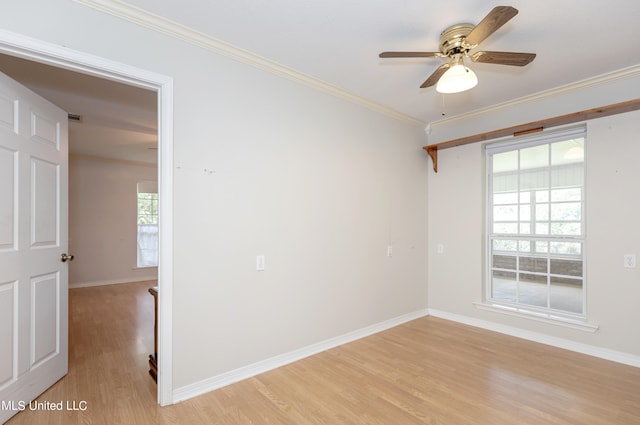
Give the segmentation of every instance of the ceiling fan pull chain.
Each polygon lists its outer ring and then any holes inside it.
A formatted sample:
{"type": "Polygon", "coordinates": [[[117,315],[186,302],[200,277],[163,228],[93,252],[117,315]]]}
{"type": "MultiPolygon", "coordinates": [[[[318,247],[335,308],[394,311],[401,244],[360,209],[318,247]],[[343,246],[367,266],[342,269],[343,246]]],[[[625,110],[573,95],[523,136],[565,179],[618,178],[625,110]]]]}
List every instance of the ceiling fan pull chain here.
{"type": "Polygon", "coordinates": [[[442,94],[442,110],[441,115],[444,117],[446,115],[445,108],[445,96],[446,95],[442,94]]]}

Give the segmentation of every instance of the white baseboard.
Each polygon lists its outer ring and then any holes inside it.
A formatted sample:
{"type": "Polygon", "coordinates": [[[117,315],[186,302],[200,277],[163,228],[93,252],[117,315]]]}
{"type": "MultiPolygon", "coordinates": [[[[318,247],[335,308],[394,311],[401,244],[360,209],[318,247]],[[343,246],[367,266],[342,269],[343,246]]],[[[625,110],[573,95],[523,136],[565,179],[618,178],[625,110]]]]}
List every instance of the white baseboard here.
{"type": "Polygon", "coordinates": [[[333,338],[252,364],[191,384],[176,389],[173,393],[173,403],[177,403],[206,393],[240,381],[283,366],[330,349],[374,334],[427,315],[428,311],[424,309],[410,313],[376,324],[333,338]]]}
{"type": "Polygon", "coordinates": [[[99,286],[119,284],[127,283],[140,282],[144,281],[157,280],[157,274],[152,276],[139,276],[134,278],[118,279],[111,280],[93,281],[87,282],[69,283],[69,289],[78,288],[99,286]]]}
{"type": "Polygon", "coordinates": [[[581,343],[536,332],[529,331],[514,327],[478,319],[471,317],[432,309],[428,310],[429,315],[488,330],[544,344],[600,358],[636,367],[640,367],[640,356],[618,351],[590,345],[581,343]]]}

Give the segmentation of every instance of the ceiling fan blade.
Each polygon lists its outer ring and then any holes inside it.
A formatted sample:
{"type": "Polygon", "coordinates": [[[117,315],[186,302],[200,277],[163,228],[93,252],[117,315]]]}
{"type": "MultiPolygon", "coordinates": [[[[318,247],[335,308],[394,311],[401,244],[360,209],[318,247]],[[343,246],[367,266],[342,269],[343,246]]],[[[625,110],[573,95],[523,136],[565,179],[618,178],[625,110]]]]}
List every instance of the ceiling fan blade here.
{"type": "Polygon", "coordinates": [[[472,61],[476,62],[496,64],[515,66],[524,66],[533,61],[537,54],[531,53],[501,52],[487,51],[480,51],[471,56],[472,61]]]}
{"type": "Polygon", "coordinates": [[[497,6],[491,10],[487,16],[466,36],[465,42],[469,45],[478,45],[485,39],[492,34],[516,15],[518,14],[518,10],[510,6],[497,6]]]}
{"type": "Polygon", "coordinates": [[[435,85],[445,72],[449,69],[450,65],[449,63],[445,63],[436,69],[420,87],[420,88],[424,88],[429,87],[435,85]]]}
{"type": "Polygon", "coordinates": [[[379,58],[398,58],[419,57],[432,57],[441,56],[442,54],[438,52],[384,52],[379,54],[379,58]]]}

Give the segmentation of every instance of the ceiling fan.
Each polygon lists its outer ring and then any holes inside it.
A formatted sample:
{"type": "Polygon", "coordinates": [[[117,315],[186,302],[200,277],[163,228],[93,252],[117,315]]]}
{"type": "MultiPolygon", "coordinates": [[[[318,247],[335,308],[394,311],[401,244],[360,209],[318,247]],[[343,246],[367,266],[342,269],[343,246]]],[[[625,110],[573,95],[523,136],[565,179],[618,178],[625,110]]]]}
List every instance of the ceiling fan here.
{"type": "Polygon", "coordinates": [[[436,57],[449,58],[448,62],[438,67],[419,88],[424,88],[436,85],[436,91],[444,93],[454,93],[470,89],[477,84],[477,78],[471,69],[464,66],[463,59],[468,57],[474,62],[488,63],[515,66],[524,66],[530,63],[537,55],[533,53],[482,51],[471,54],[469,52],[516,15],[518,10],[510,6],[496,6],[476,25],[465,23],[453,25],[445,29],[440,35],[439,52],[384,52],[379,54],[379,58],[410,58],[419,57],[423,58],[436,57]]]}

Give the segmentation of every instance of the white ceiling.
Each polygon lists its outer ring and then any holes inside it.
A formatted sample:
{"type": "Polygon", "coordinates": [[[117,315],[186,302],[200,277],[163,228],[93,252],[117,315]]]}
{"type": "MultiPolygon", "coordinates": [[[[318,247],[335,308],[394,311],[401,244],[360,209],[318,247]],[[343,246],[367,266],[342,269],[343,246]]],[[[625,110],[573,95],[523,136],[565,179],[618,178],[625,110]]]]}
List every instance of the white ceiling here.
{"type": "Polygon", "coordinates": [[[0,70],[58,106],[67,112],[81,115],[81,122],[69,120],[69,144],[70,152],[77,155],[93,156],[149,163],[157,163],[157,104],[155,92],[106,80],[5,55],[0,55],[0,70]]]}
{"type": "MultiPolygon", "coordinates": [[[[207,0],[128,0],[130,4],[261,56],[369,100],[426,123],[441,119],[443,111],[452,116],[493,105],[631,66],[640,64],[640,31],[636,22],[640,14],[639,0],[528,0],[512,0],[500,3],[483,0],[432,1],[424,0],[314,0],[271,0],[267,2],[252,0],[215,1],[207,0]],[[468,92],[443,96],[433,88],[419,89],[420,84],[445,60],[438,58],[416,59],[379,59],[378,54],[383,51],[437,51],[440,32],[453,24],[465,22],[477,24],[495,5],[512,5],[520,13],[473,50],[529,52],[538,54],[536,59],[524,68],[480,63],[466,63],[478,75],[479,85],[468,92]]],[[[0,69],[71,112],[83,114],[83,123],[70,123],[71,135],[83,136],[83,144],[72,143],[72,150],[77,153],[112,156],[117,155],[136,160],[153,160],[156,128],[155,93],[60,70],[53,72],[40,65],[0,56],[0,69]],[[119,153],[109,153],[115,146],[119,153]]]]}
{"type": "Polygon", "coordinates": [[[524,68],[476,63],[469,65],[479,77],[479,86],[467,92],[445,96],[446,115],[455,115],[524,96],[640,63],[640,32],[636,21],[640,15],[640,0],[512,0],[501,2],[482,0],[456,0],[440,1],[418,0],[272,0],[263,2],[254,0],[212,1],[202,0],[128,0],[129,3],[197,30],[396,110],[426,123],[441,119],[443,97],[432,88],[420,89],[422,82],[445,60],[440,58],[418,59],[379,59],[378,54],[383,51],[437,51],[440,32],[453,24],[467,22],[476,24],[496,5],[510,5],[519,10],[519,14],[481,44],[477,50],[529,52],[538,54],[534,62],[524,68]]]}

